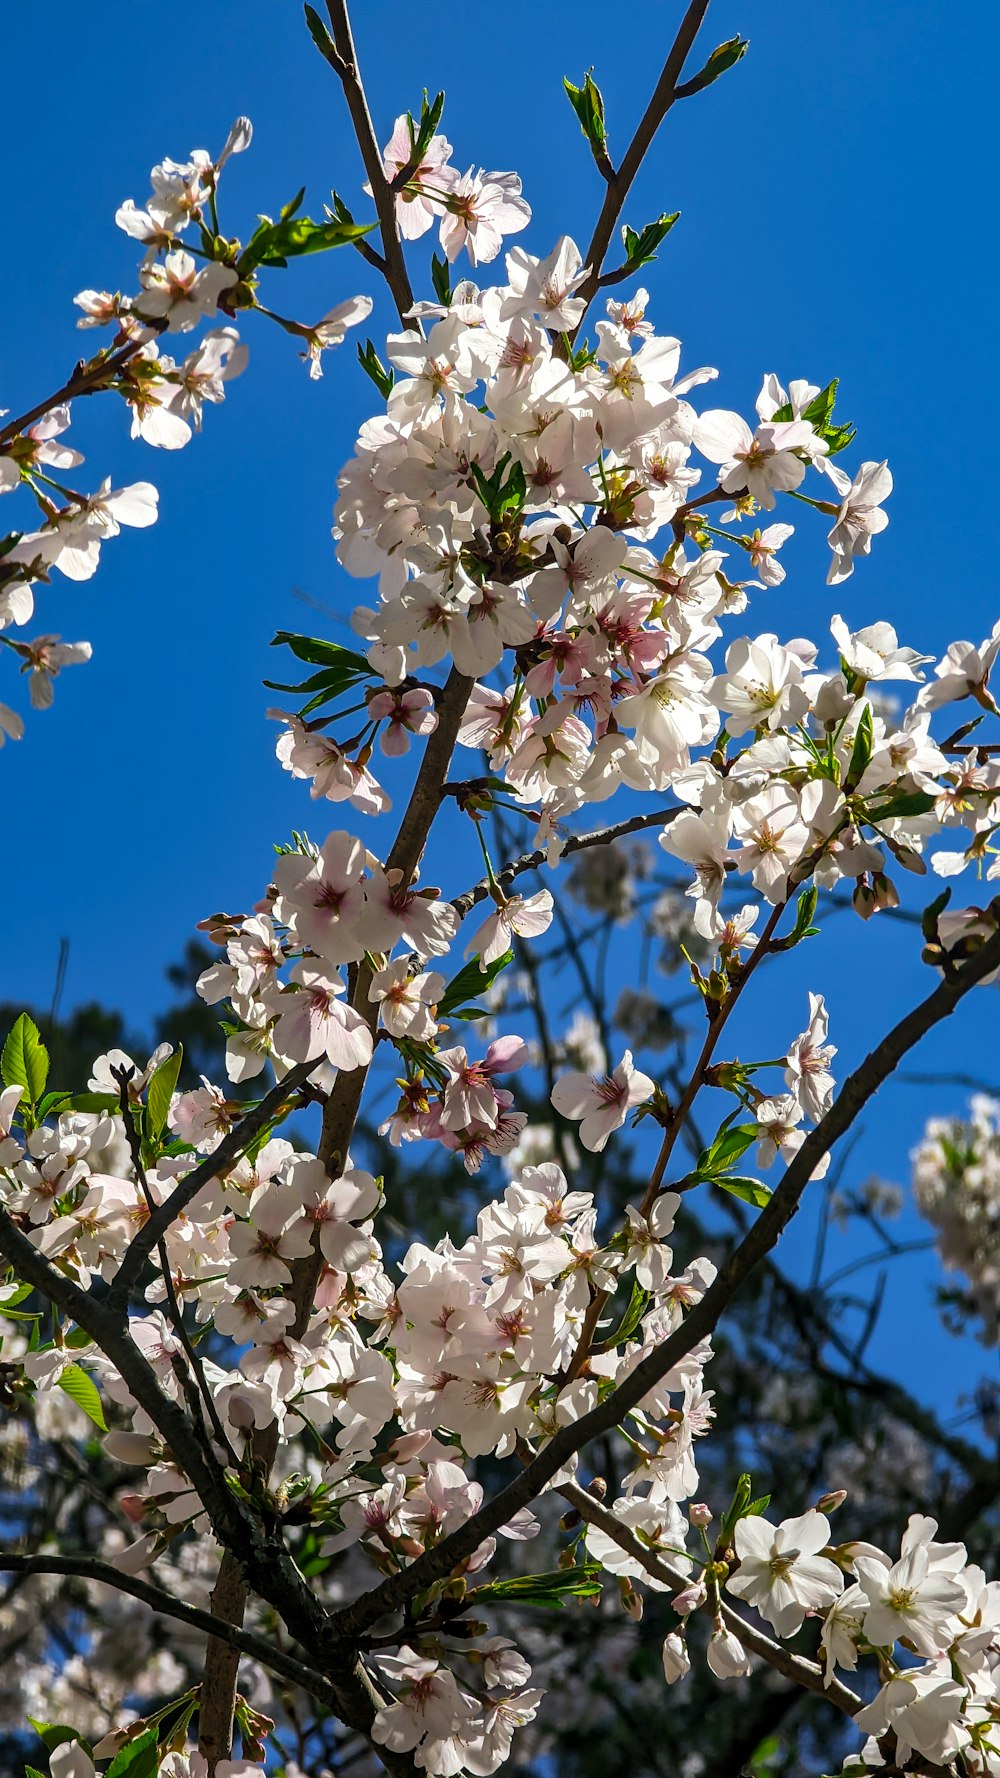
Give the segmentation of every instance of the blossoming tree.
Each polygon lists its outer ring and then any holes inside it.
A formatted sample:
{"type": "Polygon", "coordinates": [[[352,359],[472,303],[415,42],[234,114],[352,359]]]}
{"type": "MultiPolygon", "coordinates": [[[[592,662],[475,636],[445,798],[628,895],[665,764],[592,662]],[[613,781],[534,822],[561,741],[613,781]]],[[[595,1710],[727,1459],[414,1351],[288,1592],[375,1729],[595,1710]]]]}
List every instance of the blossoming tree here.
{"type": "MultiPolygon", "coordinates": [[[[613,1598],[630,1621],[663,1595],[662,1685],[688,1681],[693,1660],[723,1685],[763,1670],[824,1701],[830,1746],[846,1747],[852,1770],[998,1772],[999,1587],[925,1511],[910,1512],[880,1544],[836,1535],[841,1477],[770,1503],[735,1466],[708,1505],[700,1483],[726,1375],[713,1382],[713,1356],[795,1212],[873,1096],[922,1038],[1000,971],[1000,902],[958,908],[930,893],[922,915],[926,992],[838,1086],[823,993],[812,991],[780,1055],[734,1059],[726,1031],[741,1004],[780,991],[781,958],[815,938],[825,902],[852,903],[860,953],[899,901],[898,873],[954,875],[988,855],[1000,796],[995,743],[972,730],[999,713],[989,683],[1000,637],[954,642],[936,665],[879,620],[854,632],[831,605],[818,642],[755,629],[751,601],[781,584],[790,514],[824,527],[832,589],[852,575],[887,522],[888,465],[858,457],[829,385],[764,377],[753,422],[704,398],[715,371],[682,369],[680,341],[655,332],[639,280],[677,218],[623,222],[633,180],[669,110],[723,77],[747,48],[739,38],[695,54],[708,0],[691,2],[630,144],[615,160],[594,79],[565,86],[605,190],[587,249],[564,237],[538,255],[519,241],[531,215],[514,172],[458,172],[441,126],[444,97],[398,117],[384,147],[372,124],[344,4],[305,17],[351,111],[367,182],[356,213],[337,195],[319,221],[294,201],[238,239],[221,222],[225,163],[251,145],[241,118],[220,152],[160,163],[146,207],[123,203],[117,222],[143,249],[135,293],[80,292],[81,325],[108,335],[62,386],[0,428],[0,487],[24,508],[0,553],[0,637],[28,675],[36,708],[89,645],[21,635],[53,574],[88,580],[119,529],[156,521],[153,485],[80,492],[71,403],[98,392],[126,401],[134,435],[159,450],[184,448],[248,360],[236,323],[271,322],[294,338],[312,374],[373,308],[364,292],[308,324],[279,314],[271,291],[299,257],[346,247],[392,292],[400,328],[357,353],[379,399],[337,481],[334,539],[344,572],[373,584],[352,617],[358,647],[283,631],[299,708],[277,712],[281,764],[345,822],[316,844],[297,832],[261,873],[250,912],[205,918],[219,954],[197,991],[223,1014],[229,1080],[182,1088],[180,1051],[97,1056],[87,1081],[51,1081],[43,1038],[25,1013],[6,1036],[0,1100],[0,1243],[6,1400],[24,1413],[67,1399],[95,1426],[124,1481],[89,1547],[4,1547],[0,1568],[36,1584],[67,1576],[160,1615],[199,1652],[200,1680],[179,1690],[162,1662],[155,1709],[108,1708],[100,1728],[32,1716],[53,1778],[197,1778],[278,1764],[284,1725],[314,1715],[298,1752],[394,1773],[484,1774],[518,1763],[519,1734],[545,1721],[552,1676],[525,1654],[537,1608],[613,1598]],[[684,876],[701,1043],[686,1076],[657,1079],[628,1051],[562,1067],[536,994],[534,1039],[525,1039],[505,984],[566,912],[561,878],[643,831],[684,876]],[[397,1152],[505,1185],[434,1242],[399,1226],[391,1182],[397,1152]],[[736,1206],[741,1234],[721,1266],[688,1242],[687,1206],[712,1193],[736,1206]],[[633,1126],[649,1165],[624,1204],[606,1186],[633,1126]],[[276,1725],[241,1687],[241,1663],[273,1677],[276,1725]],[[384,858],[369,845],[364,820],[391,805],[400,816],[384,858]],[[451,833],[446,881],[424,881],[436,821],[451,833]],[[361,1166],[361,1140],[374,1121],[390,1158],[379,1173],[361,1166]],[[288,1140],[307,1106],[318,1128],[312,1153],[288,1140]],[[889,715],[884,683],[904,687],[906,710],[889,715]],[[184,358],[165,351],[171,334],[198,336],[184,358]],[[185,1592],[210,1574],[207,1604],[185,1592]]],[[[922,1173],[927,1201],[949,1223],[933,1129],[922,1173]]],[[[63,1652],[85,1672],[94,1631],[90,1620],[63,1652]]],[[[977,1111],[976,1141],[989,1153],[997,1130],[977,1111]]]]}

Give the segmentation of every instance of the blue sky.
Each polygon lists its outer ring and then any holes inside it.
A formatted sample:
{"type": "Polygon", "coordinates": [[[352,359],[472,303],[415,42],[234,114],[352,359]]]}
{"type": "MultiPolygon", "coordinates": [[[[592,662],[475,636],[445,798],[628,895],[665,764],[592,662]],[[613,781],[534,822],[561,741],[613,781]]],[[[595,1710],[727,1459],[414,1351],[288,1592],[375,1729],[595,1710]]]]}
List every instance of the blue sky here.
{"type": "MultiPolygon", "coordinates": [[[[754,606],[754,627],[822,637],[833,609],[856,625],[888,616],[906,643],[935,652],[956,634],[979,640],[997,617],[996,581],[981,512],[993,496],[996,404],[993,88],[1000,15],[990,0],[945,9],[934,0],[715,1],[704,36],[705,51],[739,31],[752,39],[749,56],[704,96],[675,108],[624,212],[635,227],[666,209],[684,213],[649,281],[656,324],[685,341],[684,364],[720,367],[713,400],[749,413],[763,373],[841,380],[841,410],[860,430],[850,461],[888,456],[896,481],[889,532],[831,603],[820,531],[804,513],[785,586],[754,606]]],[[[94,642],[94,663],[60,679],[53,711],[29,716],[25,742],[4,751],[8,848],[4,998],[48,1000],[61,936],[70,938],[67,1002],[98,996],[139,1024],[164,1001],[162,971],[206,912],[251,902],[266,879],[271,843],[299,824],[322,836],[339,812],[314,807],[277,767],[262,678],[287,676],[266,643],[278,627],[338,635],[358,592],[335,565],[329,533],[335,474],[374,395],[346,347],[313,385],[283,333],[248,325],[251,367],[187,451],[168,455],[129,441],[124,410],[108,399],[77,405],[77,437],[92,478],[152,479],[162,491],[159,526],[109,545],[95,581],[40,590],[38,627],[94,642]]],[[[295,6],[217,0],[184,39],[150,0],[134,0],[112,40],[85,9],[57,0],[50,7],[7,9],[3,40],[8,68],[44,69],[45,122],[26,112],[18,132],[24,154],[6,192],[6,257],[0,292],[0,402],[18,411],[57,386],[92,335],[76,334],[71,298],[84,285],[134,288],[135,251],[112,220],[123,197],[145,201],[152,162],[221,144],[235,114],[253,117],[255,146],[226,173],[224,228],[243,234],[305,184],[314,215],[334,185],[361,216],[361,172],[336,81],[312,47],[295,6]]],[[[359,10],[358,45],[380,135],[425,86],[448,90],[445,126],[460,163],[519,170],[535,215],[523,243],[541,253],[564,231],[586,244],[601,191],[560,82],[592,65],[607,102],[612,153],[621,152],[681,9],[673,4],[633,13],[617,40],[613,13],[589,0],[503,25],[492,10],[455,8],[415,24],[411,6],[375,0],[359,10]]],[[[825,951],[788,962],[775,993],[775,1027],[785,1038],[801,1027],[806,984],[825,989],[845,1064],[929,986],[909,928],[861,929],[842,920],[825,951]]],[[[274,277],[266,300],[307,321],[373,282],[367,267],[346,248],[274,277]]],[[[898,1178],[929,1094],[895,1089],[868,1120],[864,1165],[898,1178]]],[[[990,1069],[995,999],[988,997],[924,1047],[917,1067],[990,1069]]],[[[927,1362],[943,1375],[950,1351],[921,1307],[927,1362]]],[[[928,1276],[900,1269],[900,1309],[928,1276]]],[[[370,328],[375,338],[394,321],[381,299],[370,328]]],[[[961,1104],[957,1088],[933,1093],[935,1110],[961,1104]]]]}

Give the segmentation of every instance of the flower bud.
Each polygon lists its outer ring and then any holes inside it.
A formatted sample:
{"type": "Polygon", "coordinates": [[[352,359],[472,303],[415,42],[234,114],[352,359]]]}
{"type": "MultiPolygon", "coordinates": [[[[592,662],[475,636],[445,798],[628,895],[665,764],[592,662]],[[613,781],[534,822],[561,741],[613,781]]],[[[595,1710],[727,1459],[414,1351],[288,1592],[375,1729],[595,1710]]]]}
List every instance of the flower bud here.
{"type": "Polygon", "coordinates": [[[642,1596],[636,1592],[630,1580],[626,1577],[620,1577],[619,1582],[619,1587],[621,1602],[624,1610],[633,1621],[638,1622],[642,1620],[644,1604],[642,1596]]]}
{"type": "Polygon", "coordinates": [[[880,911],[899,907],[899,898],[898,893],[893,883],[885,874],[880,872],[873,877],[873,889],[876,909],[880,911]]]}
{"type": "Polygon", "coordinates": [[[815,1510],[823,1514],[828,1515],[839,1508],[848,1498],[847,1490],[842,1489],[828,1492],[821,1496],[816,1503],[815,1510]]]}
{"type": "Polygon", "coordinates": [[[705,1529],[711,1524],[713,1517],[711,1509],[704,1503],[691,1503],[688,1508],[689,1523],[696,1529],[705,1529]]]}
{"type": "Polygon", "coordinates": [[[727,1680],[748,1676],[752,1670],[751,1663],[742,1644],[736,1636],[725,1628],[720,1618],[717,1622],[709,1642],[707,1652],[708,1665],[718,1679],[727,1680]]]}
{"type": "Polygon", "coordinates": [[[673,1684],[685,1677],[690,1670],[690,1660],[685,1641],[677,1632],[670,1632],[664,1641],[662,1654],[664,1674],[667,1684],[673,1684]]]}
{"type": "Polygon", "coordinates": [[[862,919],[867,921],[878,909],[874,890],[864,881],[859,878],[852,896],[852,906],[862,919]]]}
{"type": "Polygon", "coordinates": [[[678,1615],[685,1616],[700,1608],[707,1596],[707,1589],[703,1580],[697,1580],[679,1592],[672,1600],[673,1608],[678,1615]]]}

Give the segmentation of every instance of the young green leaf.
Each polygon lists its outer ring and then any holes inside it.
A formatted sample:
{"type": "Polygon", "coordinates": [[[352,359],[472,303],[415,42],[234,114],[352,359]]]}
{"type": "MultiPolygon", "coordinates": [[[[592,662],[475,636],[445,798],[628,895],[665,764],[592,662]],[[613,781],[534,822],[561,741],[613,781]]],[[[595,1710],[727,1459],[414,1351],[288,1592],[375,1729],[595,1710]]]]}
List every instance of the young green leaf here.
{"type": "Polygon", "coordinates": [[[599,1596],[602,1589],[601,1570],[598,1564],[587,1564],[575,1568],[496,1581],[477,1588],[469,1596],[470,1602],[503,1601],[552,1609],[562,1609],[568,1597],[590,1598],[599,1596]]]}
{"type": "Polygon", "coordinates": [[[721,1175],[712,1180],[714,1184],[739,1199],[758,1208],[765,1208],[773,1195],[772,1189],[752,1178],[733,1175],[721,1175]]]}
{"type": "Polygon", "coordinates": [[[49,1057],[37,1027],[27,1013],[22,1013],[15,1022],[4,1044],[0,1062],[0,1076],[5,1087],[18,1086],[23,1087],[25,1100],[33,1109],[43,1096],[49,1069],[49,1057]]]}
{"type": "Polygon", "coordinates": [[[458,1016],[458,1009],[472,1003],[490,986],[500,972],[513,962],[514,954],[511,949],[482,969],[478,957],[469,962],[447,985],[438,1007],[438,1017],[458,1016]]]}
{"type": "Polygon", "coordinates": [[[155,1070],[149,1082],[147,1096],[146,1135],[148,1140],[154,1144],[158,1143],[165,1130],[172,1097],[175,1090],[183,1058],[183,1046],[179,1045],[155,1070]]]}
{"type": "Polygon", "coordinates": [[[108,1432],[99,1392],[91,1377],[78,1365],[74,1364],[64,1370],[58,1380],[58,1385],[87,1415],[102,1432],[108,1432]]]}
{"type": "Polygon", "coordinates": [[[119,1749],[111,1763],[106,1769],[103,1778],[154,1778],[160,1766],[157,1730],[151,1727],[119,1749]]]}

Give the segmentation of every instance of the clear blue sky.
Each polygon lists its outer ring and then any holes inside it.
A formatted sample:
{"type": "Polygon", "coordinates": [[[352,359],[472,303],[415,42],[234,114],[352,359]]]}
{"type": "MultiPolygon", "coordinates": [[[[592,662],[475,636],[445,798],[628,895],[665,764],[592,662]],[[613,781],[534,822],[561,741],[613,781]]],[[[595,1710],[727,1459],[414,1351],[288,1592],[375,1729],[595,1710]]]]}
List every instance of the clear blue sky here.
{"type": "MultiPolygon", "coordinates": [[[[739,31],[753,39],[747,59],[706,94],[674,111],[625,211],[636,227],[664,208],[684,213],[649,281],[657,325],[685,340],[684,363],[718,365],[717,401],[750,412],[762,373],[841,379],[843,414],[860,428],[851,459],[888,456],[896,479],[889,530],[832,605],[823,584],[826,552],[805,515],[785,587],[754,607],[755,627],[821,637],[835,608],[855,626],[886,615],[907,643],[932,652],[956,635],[986,634],[1000,606],[985,522],[994,498],[996,229],[994,111],[1000,13],[991,0],[944,8],[937,0],[715,0],[704,49],[739,31]]],[[[312,385],[285,335],[248,325],[251,367],[188,450],[171,456],[128,441],[124,411],[106,398],[75,410],[92,478],[151,479],[161,488],[160,525],[113,542],[94,582],[40,589],[38,628],[94,642],[94,662],[61,678],[53,711],[29,716],[25,742],[5,750],[7,881],[3,998],[47,999],[62,934],[71,941],[67,1002],[98,996],[139,1024],[164,1001],[162,971],[206,912],[250,903],[266,879],[270,842],[303,823],[321,836],[339,811],[312,805],[277,767],[261,678],[285,676],[266,644],[277,627],[333,632],[299,595],[346,615],[358,593],[335,566],[329,534],[334,479],[373,394],[346,347],[312,385]]],[[[311,46],[296,5],[221,0],[189,21],[139,0],[110,28],[67,0],[5,11],[4,64],[15,75],[0,305],[0,402],[18,411],[58,385],[89,336],[75,333],[71,296],[85,285],[134,288],[135,251],[112,220],[125,195],[144,202],[153,161],[221,144],[235,114],[253,117],[255,144],[225,177],[223,224],[235,233],[306,185],[313,215],[334,185],[361,215],[361,172],[336,81],[311,46]]],[[[593,65],[607,102],[613,154],[626,140],[682,8],[674,3],[618,14],[589,0],[501,21],[495,11],[456,7],[416,20],[411,6],[373,0],[358,9],[358,43],[380,134],[426,87],[448,89],[445,125],[459,164],[518,169],[536,214],[524,244],[541,253],[564,231],[586,243],[600,193],[560,81],[593,65]]],[[[859,930],[786,970],[775,1025],[786,1038],[797,1029],[807,981],[826,990],[845,1063],[928,986],[909,929],[859,930]]],[[[274,305],[309,321],[372,277],[346,248],[272,280],[274,305]]],[[[929,1096],[896,1090],[869,1121],[865,1164],[904,1178],[907,1148],[929,1096]]],[[[922,1051],[919,1067],[990,1066],[996,999],[990,996],[922,1051]]],[[[944,1365],[949,1349],[926,1327],[927,1362],[944,1365]]],[[[383,304],[371,322],[375,336],[393,321],[383,304]]],[[[935,1107],[959,1105],[957,1089],[940,1089],[935,1107]]]]}

